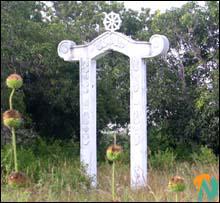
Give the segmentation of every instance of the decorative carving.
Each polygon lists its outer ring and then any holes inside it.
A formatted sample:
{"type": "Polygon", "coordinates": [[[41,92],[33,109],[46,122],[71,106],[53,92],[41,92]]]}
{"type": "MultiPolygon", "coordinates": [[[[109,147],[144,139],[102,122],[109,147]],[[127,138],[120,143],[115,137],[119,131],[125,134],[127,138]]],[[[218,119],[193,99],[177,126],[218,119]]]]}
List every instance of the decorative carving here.
{"type": "Polygon", "coordinates": [[[98,41],[99,42],[95,44],[95,47],[99,50],[101,50],[107,46],[109,42],[107,41],[109,40],[105,40],[109,37],[102,39],[98,41]]]}
{"type": "Polygon", "coordinates": [[[139,85],[137,80],[134,80],[133,90],[134,92],[138,92],[139,88],[139,85]]]}
{"type": "Polygon", "coordinates": [[[131,74],[132,90],[134,94],[131,95],[133,95],[133,99],[134,101],[136,97],[135,92],[136,94],[139,90],[140,86],[139,82],[140,84],[140,76],[139,72],[140,60],[135,58],[131,58],[130,61],[131,68],[130,66],[131,72],[130,70],[131,74]]]}
{"type": "Polygon", "coordinates": [[[140,130],[141,126],[141,120],[140,115],[137,109],[138,106],[133,106],[133,115],[132,113],[133,117],[132,118],[133,122],[131,124],[131,135],[133,136],[134,144],[137,145],[141,144],[142,135],[140,130]]]}
{"type": "Polygon", "coordinates": [[[88,80],[89,78],[89,61],[87,60],[83,61],[82,62],[82,68],[81,71],[82,69],[81,74],[83,80],[88,80]]]}
{"type": "Polygon", "coordinates": [[[82,126],[82,130],[85,134],[86,133],[89,131],[89,127],[86,125],[87,126],[82,126]]]}
{"type": "Polygon", "coordinates": [[[87,145],[90,141],[89,131],[89,127],[86,123],[84,126],[83,124],[81,128],[82,130],[81,134],[82,132],[82,143],[83,145],[87,145]]]}
{"type": "Polygon", "coordinates": [[[82,60],[82,72],[87,72],[88,69],[89,71],[89,59],[85,59],[87,60],[82,60]]]}
{"type": "Polygon", "coordinates": [[[83,113],[82,124],[84,125],[88,125],[89,123],[89,112],[85,112],[83,113]]]}
{"type": "Polygon", "coordinates": [[[90,141],[89,128],[89,114],[88,112],[84,112],[82,118],[82,127],[81,125],[82,133],[81,131],[82,135],[82,144],[84,145],[88,145],[90,141]]]}
{"type": "Polygon", "coordinates": [[[153,57],[159,55],[166,55],[169,48],[169,42],[167,38],[168,37],[164,37],[166,36],[155,34],[157,35],[153,35],[150,39],[151,47],[151,57],[153,57]]]}
{"type": "Polygon", "coordinates": [[[131,124],[132,130],[132,136],[134,136],[134,145],[138,145],[141,144],[140,125],[141,124],[139,108],[139,99],[140,81],[140,71],[139,67],[140,63],[138,58],[131,58],[130,61],[130,70],[131,78],[130,76],[131,82],[130,80],[131,86],[131,94],[132,118],[132,126],[131,124]]]}
{"type": "Polygon", "coordinates": [[[82,72],[82,79],[84,80],[88,80],[89,78],[89,70],[84,70],[86,71],[82,72]]]}
{"type": "Polygon", "coordinates": [[[66,44],[61,44],[63,45],[59,47],[59,52],[63,54],[67,54],[69,50],[68,44],[64,43],[66,44]]]}
{"type": "MultiPolygon", "coordinates": [[[[81,115],[82,116],[81,125],[81,134],[82,144],[82,148],[87,147],[89,147],[85,145],[88,145],[90,142],[90,128],[89,126],[90,122],[89,105],[89,88],[90,82],[89,77],[90,71],[89,73],[90,59],[88,58],[82,58],[80,62],[80,69],[81,69],[80,73],[81,83],[80,81],[81,87],[81,105],[83,106],[82,111],[83,111],[81,115]]],[[[84,155],[83,155],[81,156],[86,156],[84,155]]]]}
{"type": "Polygon", "coordinates": [[[106,30],[108,30],[112,32],[119,29],[122,21],[121,20],[119,14],[117,14],[113,12],[111,12],[108,14],[104,12],[105,16],[105,18],[103,22],[104,25],[106,30]]]}
{"type": "Polygon", "coordinates": [[[116,35],[108,35],[108,36],[104,38],[99,40],[94,44],[95,48],[99,50],[99,51],[103,49],[108,49],[116,47],[122,49],[126,47],[127,41],[121,37],[116,35]]]}
{"type": "Polygon", "coordinates": [[[140,61],[141,60],[134,58],[132,58],[131,61],[131,68],[132,70],[137,72],[139,69],[140,63],[139,65],[140,61]]]}
{"type": "Polygon", "coordinates": [[[90,141],[90,138],[88,133],[83,133],[82,136],[82,141],[83,145],[88,145],[90,141]]]}
{"type": "Polygon", "coordinates": [[[135,110],[134,113],[133,118],[134,116],[134,124],[139,124],[140,122],[139,114],[137,110],[135,110]]]}
{"type": "Polygon", "coordinates": [[[76,44],[75,42],[68,40],[64,40],[60,42],[57,49],[58,54],[61,58],[65,58],[71,51],[71,50],[76,44]]]}
{"type": "Polygon", "coordinates": [[[135,167],[135,170],[134,168],[137,184],[138,182],[142,177],[143,179],[143,170],[142,172],[141,167],[135,167]]]}
{"type": "Polygon", "coordinates": [[[125,47],[127,43],[127,41],[121,37],[114,35],[112,35],[112,45],[117,47],[120,48],[125,48],[125,47]]]}
{"type": "Polygon", "coordinates": [[[83,80],[82,89],[83,94],[84,93],[88,93],[89,91],[89,83],[86,79],[84,82],[83,80]]]}
{"type": "Polygon", "coordinates": [[[81,81],[82,79],[81,84],[83,94],[87,94],[89,91],[89,60],[87,59],[83,60],[82,58],[81,65],[81,81]]]}

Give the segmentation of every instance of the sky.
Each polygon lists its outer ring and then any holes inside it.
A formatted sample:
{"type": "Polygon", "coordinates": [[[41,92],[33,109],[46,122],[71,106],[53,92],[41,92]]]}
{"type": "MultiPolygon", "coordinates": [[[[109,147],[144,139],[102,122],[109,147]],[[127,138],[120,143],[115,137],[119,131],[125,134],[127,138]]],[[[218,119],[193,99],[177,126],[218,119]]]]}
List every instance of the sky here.
{"type": "MultiPolygon", "coordinates": [[[[152,13],[156,11],[158,8],[161,12],[165,12],[167,10],[165,9],[170,9],[172,7],[181,7],[182,5],[187,3],[189,1],[118,1],[120,2],[124,2],[124,4],[126,8],[130,8],[134,10],[140,11],[141,9],[141,7],[148,8],[150,8],[152,13]]],[[[204,5],[204,1],[200,1],[199,3],[200,5],[204,5]]]]}

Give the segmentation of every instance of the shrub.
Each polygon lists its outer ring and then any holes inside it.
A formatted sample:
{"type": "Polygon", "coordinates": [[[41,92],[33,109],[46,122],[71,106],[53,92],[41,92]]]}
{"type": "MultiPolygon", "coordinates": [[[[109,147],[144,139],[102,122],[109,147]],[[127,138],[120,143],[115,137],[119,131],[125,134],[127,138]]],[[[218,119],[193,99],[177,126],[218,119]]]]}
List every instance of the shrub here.
{"type": "Polygon", "coordinates": [[[213,153],[212,149],[211,149],[206,146],[201,146],[200,150],[198,152],[194,152],[192,155],[192,159],[195,163],[204,164],[213,164],[217,163],[217,158],[215,154],[213,153]]]}
{"type": "Polygon", "coordinates": [[[159,150],[155,153],[150,156],[149,159],[149,163],[150,167],[154,168],[155,169],[161,169],[161,168],[165,169],[169,169],[173,168],[174,164],[175,166],[176,154],[174,154],[174,152],[169,149],[164,150],[166,151],[161,151],[159,150]]]}
{"type": "MultiPolygon", "coordinates": [[[[23,172],[27,174],[31,179],[31,181],[39,186],[46,186],[49,184],[55,193],[62,190],[64,186],[75,190],[82,188],[88,189],[90,186],[91,178],[85,175],[85,168],[81,164],[79,158],[79,147],[78,143],[71,142],[59,141],[59,140],[48,143],[44,140],[38,137],[36,143],[26,148],[24,147],[18,146],[17,150],[18,158],[18,162],[23,172]]],[[[7,175],[10,173],[14,166],[13,161],[13,152],[11,147],[11,143],[3,146],[1,150],[1,154],[2,182],[5,183],[7,175]]]]}
{"type": "MultiPolygon", "coordinates": [[[[17,149],[18,160],[19,166],[23,169],[21,170],[29,175],[31,175],[35,174],[39,171],[38,168],[37,161],[35,156],[31,148],[30,149],[26,149],[22,147],[21,147],[17,149]]],[[[11,144],[6,144],[1,150],[1,164],[3,172],[3,177],[7,176],[13,169],[14,168],[13,161],[12,156],[13,158],[13,153],[12,149],[11,144]]]]}

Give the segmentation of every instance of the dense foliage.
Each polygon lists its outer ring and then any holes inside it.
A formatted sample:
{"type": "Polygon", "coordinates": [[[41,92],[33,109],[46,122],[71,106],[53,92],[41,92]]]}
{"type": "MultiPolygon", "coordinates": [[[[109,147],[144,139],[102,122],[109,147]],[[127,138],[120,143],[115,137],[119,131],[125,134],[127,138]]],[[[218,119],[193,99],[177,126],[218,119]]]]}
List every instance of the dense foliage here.
{"type": "MultiPolygon", "coordinates": [[[[42,137],[68,139],[73,138],[79,141],[79,72],[78,63],[68,63],[59,58],[57,52],[57,44],[64,39],[74,40],[77,44],[83,44],[88,42],[105,31],[102,22],[104,16],[103,12],[108,12],[112,10],[120,14],[122,21],[122,25],[119,31],[126,34],[134,39],[148,41],[152,34],[162,34],[167,36],[170,42],[170,48],[167,58],[158,58],[147,60],[148,102],[148,144],[151,151],[164,150],[168,148],[176,150],[179,156],[184,156],[198,148],[202,145],[206,145],[218,153],[219,143],[219,1],[207,1],[204,7],[199,6],[196,2],[189,2],[181,8],[173,8],[164,13],[156,12],[152,15],[149,9],[144,9],[139,13],[130,9],[126,10],[123,3],[113,2],[109,4],[102,1],[51,1],[46,3],[38,1],[1,1],[1,113],[8,109],[8,91],[5,84],[6,77],[11,73],[16,72],[24,78],[24,85],[15,98],[18,110],[25,113],[25,125],[19,136],[21,137],[34,131],[42,137]]],[[[118,53],[113,52],[98,61],[97,74],[98,93],[97,100],[97,116],[98,130],[103,129],[110,122],[115,122],[122,125],[129,123],[129,58],[118,53]]],[[[2,125],[1,129],[3,138],[6,136],[7,132],[2,125]]],[[[99,132],[99,142],[101,137],[99,132]]]]}

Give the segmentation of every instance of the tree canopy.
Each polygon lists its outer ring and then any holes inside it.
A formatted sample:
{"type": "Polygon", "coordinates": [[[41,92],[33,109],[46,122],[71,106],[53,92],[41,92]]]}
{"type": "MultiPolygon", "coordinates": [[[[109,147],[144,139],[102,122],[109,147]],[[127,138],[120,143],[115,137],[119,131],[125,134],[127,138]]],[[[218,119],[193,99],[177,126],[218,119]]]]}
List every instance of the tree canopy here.
{"type": "MultiPolygon", "coordinates": [[[[1,1],[1,113],[8,109],[7,97],[9,93],[5,84],[6,77],[11,73],[16,72],[24,78],[24,87],[18,91],[15,103],[18,110],[25,113],[25,129],[33,128],[41,137],[68,139],[73,138],[79,141],[79,64],[65,62],[57,56],[57,46],[60,41],[68,39],[80,44],[87,43],[105,31],[102,21],[104,16],[103,12],[113,11],[120,14],[122,21],[122,25],[119,31],[124,33],[134,39],[148,41],[153,34],[163,34],[170,40],[170,49],[166,58],[159,57],[147,60],[148,106],[148,146],[153,150],[172,148],[183,154],[192,151],[201,145],[207,145],[219,153],[219,20],[219,1],[206,1],[204,7],[200,6],[195,2],[189,2],[180,8],[173,8],[163,13],[157,11],[152,15],[149,9],[143,9],[139,12],[124,7],[123,3],[114,2],[110,4],[103,1],[50,1],[46,3],[39,1],[1,1]]],[[[111,53],[97,61],[97,122],[99,131],[105,127],[110,122],[115,122],[122,125],[129,123],[129,59],[125,56],[115,52],[111,53]]]]}

